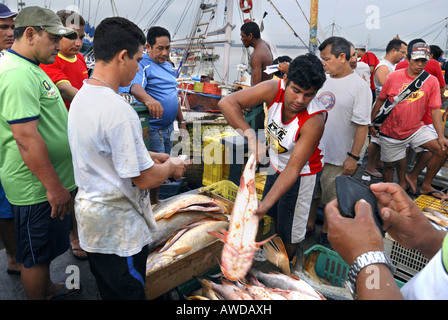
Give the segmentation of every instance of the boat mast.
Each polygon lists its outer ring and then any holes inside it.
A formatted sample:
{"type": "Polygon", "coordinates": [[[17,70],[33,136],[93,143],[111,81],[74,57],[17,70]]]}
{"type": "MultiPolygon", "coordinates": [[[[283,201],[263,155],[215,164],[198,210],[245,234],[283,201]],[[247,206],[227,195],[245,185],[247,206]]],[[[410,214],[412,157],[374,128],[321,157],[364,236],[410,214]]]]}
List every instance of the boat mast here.
{"type": "Polygon", "coordinates": [[[225,2],[227,12],[226,13],[226,19],[225,40],[224,49],[223,72],[223,80],[224,84],[228,84],[229,79],[230,61],[231,39],[232,28],[233,16],[233,10],[234,0],[226,0],[226,4],[225,2]]]}
{"type": "Polygon", "coordinates": [[[317,0],[311,0],[310,17],[310,34],[309,49],[310,53],[315,54],[316,54],[318,47],[317,33],[318,21],[318,9],[319,1],[317,0]]]}

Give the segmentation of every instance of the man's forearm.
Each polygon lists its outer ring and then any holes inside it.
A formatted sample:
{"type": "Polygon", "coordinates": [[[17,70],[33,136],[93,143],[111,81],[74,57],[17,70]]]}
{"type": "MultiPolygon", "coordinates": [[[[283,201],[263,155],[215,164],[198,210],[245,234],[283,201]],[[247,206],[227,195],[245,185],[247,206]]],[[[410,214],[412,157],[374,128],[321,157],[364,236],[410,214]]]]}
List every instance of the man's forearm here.
{"type": "Polygon", "coordinates": [[[40,135],[35,135],[37,136],[27,138],[26,141],[20,139],[16,140],[20,154],[25,164],[41,183],[48,192],[51,192],[63,186],[51,162],[46,144],[40,135]]]}
{"type": "Polygon", "coordinates": [[[367,137],[368,130],[368,126],[366,125],[357,125],[353,144],[351,149],[350,152],[351,153],[356,156],[359,156],[361,152],[363,146],[367,137]]]}

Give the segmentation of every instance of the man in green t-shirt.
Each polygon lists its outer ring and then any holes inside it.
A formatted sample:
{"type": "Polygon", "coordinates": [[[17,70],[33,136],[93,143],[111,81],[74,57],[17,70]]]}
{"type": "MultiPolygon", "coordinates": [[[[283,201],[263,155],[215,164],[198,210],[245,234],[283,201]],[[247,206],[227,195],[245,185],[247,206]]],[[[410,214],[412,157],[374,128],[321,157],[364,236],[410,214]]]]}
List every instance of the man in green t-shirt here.
{"type": "Polygon", "coordinates": [[[16,222],[16,260],[24,265],[21,276],[23,286],[28,299],[50,299],[64,296],[76,290],[67,288],[64,284],[54,284],[50,278],[49,268],[52,260],[69,249],[69,232],[71,219],[64,219],[72,210],[72,202],[71,191],[76,189],[73,174],[72,162],[67,133],[67,124],[68,114],[60,94],[55,85],[39,66],[40,63],[53,63],[60,48],[59,41],[62,37],[77,37],[76,31],[64,27],[55,13],[47,9],[36,7],[28,7],[20,11],[15,20],[15,41],[0,63],[0,174],[7,199],[11,203],[16,222]]]}

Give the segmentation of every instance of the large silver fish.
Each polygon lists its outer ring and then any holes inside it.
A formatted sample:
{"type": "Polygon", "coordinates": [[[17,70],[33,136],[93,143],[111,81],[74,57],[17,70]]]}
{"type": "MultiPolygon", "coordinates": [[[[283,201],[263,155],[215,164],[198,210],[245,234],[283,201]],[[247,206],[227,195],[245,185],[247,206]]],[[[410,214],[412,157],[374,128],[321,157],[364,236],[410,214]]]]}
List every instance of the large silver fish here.
{"type": "Polygon", "coordinates": [[[306,282],[293,275],[286,275],[279,273],[264,273],[256,269],[252,269],[251,272],[254,276],[266,286],[268,287],[277,288],[284,290],[291,290],[298,291],[309,297],[309,299],[322,300],[326,299],[320,294],[311,286],[306,282]]]}
{"type": "Polygon", "coordinates": [[[225,202],[205,195],[199,194],[186,194],[182,194],[168,199],[162,202],[153,209],[154,218],[157,221],[163,218],[168,218],[174,214],[178,212],[194,211],[213,212],[228,214],[230,210],[225,202]]]}
{"type": "Polygon", "coordinates": [[[153,240],[149,246],[149,251],[151,252],[157,247],[163,245],[167,241],[177,232],[181,230],[194,223],[207,218],[222,221],[228,221],[229,216],[222,214],[213,212],[195,211],[185,212],[177,213],[167,218],[163,218],[156,221],[158,227],[158,231],[152,234],[153,240]]]}
{"type": "Polygon", "coordinates": [[[210,231],[215,231],[219,229],[227,229],[228,225],[228,221],[217,221],[213,219],[206,219],[200,221],[186,229],[180,231],[173,238],[169,240],[161,250],[157,252],[155,251],[149,254],[147,261],[147,273],[151,272],[164,266],[172,262],[181,255],[196,251],[205,247],[216,239],[207,232],[210,231]]]}

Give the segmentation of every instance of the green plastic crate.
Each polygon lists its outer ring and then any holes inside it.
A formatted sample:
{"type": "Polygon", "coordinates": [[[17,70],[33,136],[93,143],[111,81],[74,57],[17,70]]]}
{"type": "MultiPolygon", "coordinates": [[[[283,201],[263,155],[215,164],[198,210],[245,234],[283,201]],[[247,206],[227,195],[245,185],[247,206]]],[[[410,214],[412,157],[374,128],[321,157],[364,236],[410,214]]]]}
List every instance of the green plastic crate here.
{"type": "MultiPolygon", "coordinates": [[[[319,245],[315,245],[309,249],[305,253],[305,258],[314,251],[319,251],[319,255],[316,262],[315,269],[316,273],[319,277],[324,279],[330,282],[334,286],[340,287],[344,287],[344,282],[347,276],[350,267],[338,254],[338,253],[323,246],[319,245]]],[[[395,278],[395,281],[400,289],[405,283],[395,278]]]]}

